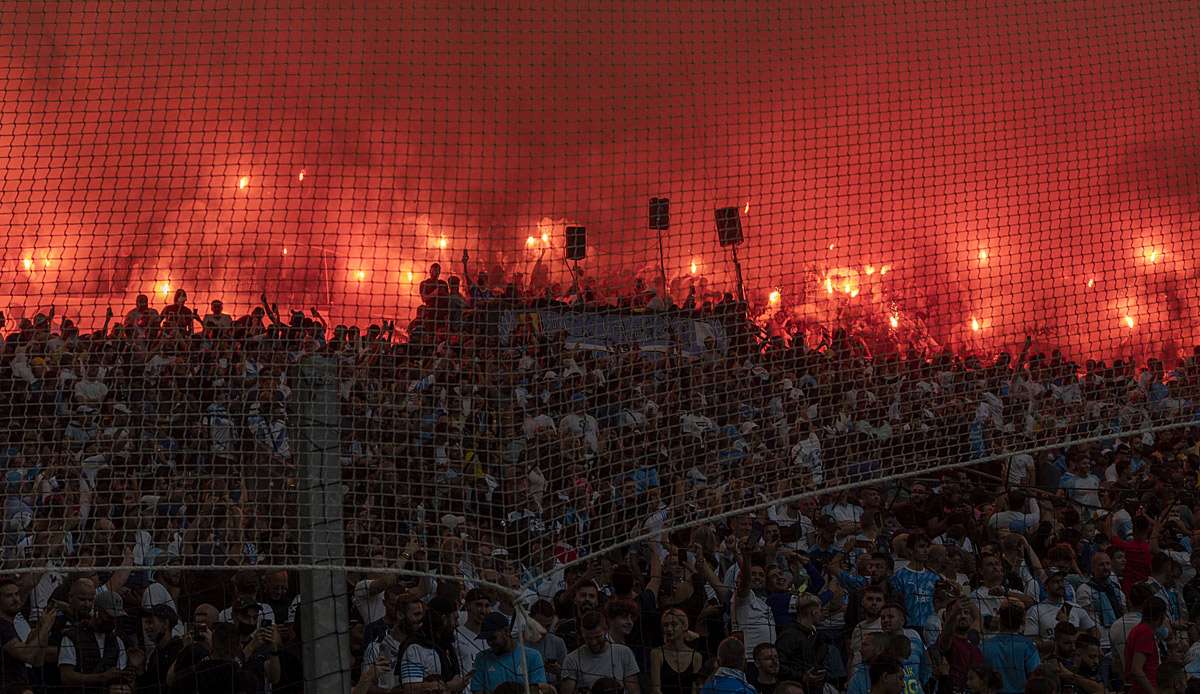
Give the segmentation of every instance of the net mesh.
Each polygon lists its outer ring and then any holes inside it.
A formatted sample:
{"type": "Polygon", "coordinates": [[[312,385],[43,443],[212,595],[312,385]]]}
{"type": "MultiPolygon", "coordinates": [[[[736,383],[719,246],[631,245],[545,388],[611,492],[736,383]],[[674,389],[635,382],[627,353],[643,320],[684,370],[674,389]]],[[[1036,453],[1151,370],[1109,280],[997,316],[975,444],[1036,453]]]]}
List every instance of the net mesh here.
{"type": "MultiPolygon", "coordinates": [[[[632,564],[642,581],[675,582],[745,518],[782,523],[789,541],[805,541],[802,508],[845,503],[843,489],[968,466],[1004,476],[995,485],[1033,485],[1034,465],[1124,445],[1139,453],[1189,435],[1195,413],[1197,318],[1197,4],[1189,2],[1058,3],[686,3],[524,4],[185,2],[7,4],[0,5],[0,220],[5,236],[0,272],[5,341],[0,370],[5,511],[3,569],[34,587],[25,609],[35,621],[82,571],[135,602],[158,585],[187,622],[200,602],[228,607],[239,595],[223,572],[324,568],[347,572],[355,623],[383,618],[397,574],[431,574],[439,586],[490,586],[508,611],[569,589],[586,559],[632,564]]],[[[297,577],[274,573],[258,588],[280,625],[295,622],[297,577]]],[[[341,632],[357,664],[365,643],[341,632]]]]}

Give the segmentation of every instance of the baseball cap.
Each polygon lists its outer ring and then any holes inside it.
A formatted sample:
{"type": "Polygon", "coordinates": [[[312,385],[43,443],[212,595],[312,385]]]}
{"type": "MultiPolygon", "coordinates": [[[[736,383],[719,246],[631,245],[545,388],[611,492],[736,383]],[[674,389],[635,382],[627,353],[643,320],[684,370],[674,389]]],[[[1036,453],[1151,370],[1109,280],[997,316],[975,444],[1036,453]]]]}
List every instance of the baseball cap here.
{"type": "Polygon", "coordinates": [[[142,608],[135,610],[136,616],[145,617],[155,617],[163,620],[172,627],[179,622],[178,616],[174,609],[166,604],[159,604],[153,606],[148,609],[142,608]]]}
{"type": "Polygon", "coordinates": [[[260,608],[260,604],[254,597],[244,595],[237,598],[232,605],[232,610],[236,611],[241,610],[253,609],[259,612],[260,608]]]}
{"type": "Polygon", "coordinates": [[[479,637],[483,639],[489,639],[494,635],[499,632],[507,631],[509,627],[509,619],[502,614],[497,612],[492,612],[483,619],[479,637]]]}
{"type": "Polygon", "coordinates": [[[97,594],[95,599],[94,606],[96,611],[102,611],[113,617],[123,617],[127,614],[124,608],[123,600],[119,594],[109,591],[105,591],[97,594]]]}

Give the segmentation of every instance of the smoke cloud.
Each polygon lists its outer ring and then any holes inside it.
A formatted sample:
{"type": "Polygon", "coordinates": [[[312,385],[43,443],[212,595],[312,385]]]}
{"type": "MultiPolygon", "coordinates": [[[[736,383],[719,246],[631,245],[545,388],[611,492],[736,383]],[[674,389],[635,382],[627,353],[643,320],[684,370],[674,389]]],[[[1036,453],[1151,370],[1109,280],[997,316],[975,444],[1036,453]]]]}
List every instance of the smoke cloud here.
{"type": "Polygon", "coordinates": [[[733,290],[729,254],[717,245],[713,209],[743,207],[746,243],[739,249],[750,302],[769,315],[768,292],[779,290],[783,314],[820,325],[857,311],[927,335],[940,344],[998,348],[1031,333],[1078,356],[1167,351],[1197,340],[1200,173],[1200,52],[1194,39],[1200,8],[1195,2],[720,3],[716,2],[492,3],[472,7],[355,1],[334,3],[134,2],[7,3],[0,13],[0,218],[7,237],[0,268],[0,303],[14,317],[57,303],[90,321],[146,292],[159,301],[181,286],[199,303],[220,295],[230,310],[245,310],[265,290],[283,306],[319,305],[340,322],[409,316],[427,264],[439,260],[458,274],[464,248],[476,267],[532,275],[567,284],[563,228],[568,221],[589,227],[587,275],[621,286],[659,274],[658,238],[645,228],[648,197],[670,197],[673,226],[663,237],[663,266],[677,292],[694,278],[717,290],[733,290]]]}

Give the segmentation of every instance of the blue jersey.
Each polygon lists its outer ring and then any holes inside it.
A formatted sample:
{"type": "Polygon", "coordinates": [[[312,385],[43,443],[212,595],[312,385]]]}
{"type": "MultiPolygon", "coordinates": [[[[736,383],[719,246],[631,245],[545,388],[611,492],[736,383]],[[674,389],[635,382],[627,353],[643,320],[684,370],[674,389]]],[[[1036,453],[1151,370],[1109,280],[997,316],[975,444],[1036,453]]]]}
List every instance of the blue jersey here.
{"type": "Polygon", "coordinates": [[[934,612],[933,598],[935,585],[941,579],[936,573],[928,569],[917,572],[906,567],[896,571],[891,580],[891,584],[896,593],[901,596],[907,613],[906,626],[917,629],[922,629],[928,619],[934,612]]]}
{"type": "Polygon", "coordinates": [[[1040,664],[1040,657],[1037,649],[1032,640],[1022,635],[1009,633],[998,633],[984,640],[981,647],[985,663],[1000,675],[1002,681],[1001,694],[1021,694],[1025,688],[1025,684],[1033,672],[1040,664]]]}

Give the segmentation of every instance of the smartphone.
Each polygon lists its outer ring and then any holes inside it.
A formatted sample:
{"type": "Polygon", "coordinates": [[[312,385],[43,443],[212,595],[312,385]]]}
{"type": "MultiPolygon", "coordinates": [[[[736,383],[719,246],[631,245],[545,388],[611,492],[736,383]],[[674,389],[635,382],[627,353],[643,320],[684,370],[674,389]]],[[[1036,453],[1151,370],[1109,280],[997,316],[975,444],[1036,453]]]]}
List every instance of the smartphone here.
{"type": "Polygon", "coordinates": [[[273,619],[261,619],[261,627],[267,629],[271,628],[273,625],[273,619]]]}

